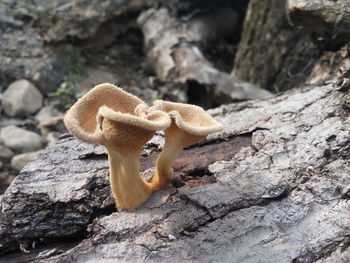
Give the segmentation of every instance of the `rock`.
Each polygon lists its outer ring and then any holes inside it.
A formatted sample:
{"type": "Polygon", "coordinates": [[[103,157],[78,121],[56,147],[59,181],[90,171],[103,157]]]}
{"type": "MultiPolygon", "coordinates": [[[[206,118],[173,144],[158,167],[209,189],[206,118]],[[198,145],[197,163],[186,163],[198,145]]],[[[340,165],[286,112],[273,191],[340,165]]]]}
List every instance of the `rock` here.
{"type": "Polygon", "coordinates": [[[0,137],[3,142],[4,142],[5,146],[15,151],[24,152],[28,152],[35,151],[42,148],[42,146],[41,137],[36,133],[14,126],[8,126],[2,129],[1,128],[0,137]]]}
{"type": "MultiPolygon", "coordinates": [[[[0,1],[0,41],[1,45],[0,60],[0,71],[6,78],[5,84],[0,83],[0,92],[2,85],[7,85],[11,81],[21,78],[26,78],[36,85],[45,96],[56,90],[67,76],[70,65],[66,65],[65,60],[69,55],[65,46],[72,39],[79,39],[93,41],[98,31],[106,29],[108,37],[112,33],[105,25],[112,21],[119,21],[120,26],[113,27],[112,35],[117,36],[123,34],[130,28],[135,28],[135,15],[145,6],[159,5],[157,0],[107,0],[102,3],[90,0],[35,1],[34,2],[10,0],[8,1],[0,1]],[[46,42],[59,43],[50,46],[46,42]]],[[[98,42],[106,42],[104,38],[97,37],[98,42]]]]}
{"type": "Polygon", "coordinates": [[[30,127],[35,127],[35,122],[33,119],[29,118],[24,119],[20,118],[1,118],[0,121],[0,127],[13,126],[30,127]]]}
{"type": "Polygon", "coordinates": [[[18,172],[32,159],[38,154],[38,151],[34,151],[36,152],[30,152],[17,155],[12,158],[11,163],[11,167],[18,172]]]}
{"type": "Polygon", "coordinates": [[[8,148],[0,144],[0,160],[5,162],[9,162],[14,155],[14,153],[8,148]]]}
{"type": "Polygon", "coordinates": [[[0,161],[0,171],[3,167],[3,162],[0,161]]]}
{"type": "Polygon", "coordinates": [[[35,116],[35,120],[38,122],[46,121],[46,120],[50,119],[55,116],[61,115],[62,113],[58,110],[55,108],[51,106],[45,106],[39,110],[35,116]]]}
{"type": "Polygon", "coordinates": [[[56,54],[50,49],[44,45],[44,42],[39,34],[35,29],[28,27],[27,28],[7,30],[0,33],[1,52],[0,53],[0,65],[1,73],[5,78],[1,80],[0,85],[7,85],[12,81],[23,78],[27,79],[37,86],[43,94],[47,95],[51,92],[55,91],[59,85],[63,82],[67,72],[64,62],[64,56],[56,54]]]}
{"type": "Polygon", "coordinates": [[[36,126],[39,128],[40,128],[42,134],[47,134],[51,131],[53,130],[55,131],[59,131],[63,132],[67,130],[63,122],[64,115],[63,114],[61,115],[52,117],[48,119],[42,121],[36,126]]]}
{"type": "MultiPolygon", "coordinates": [[[[9,174],[5,172],[0,172],[0,194],[3,194],[7,188],[9,184],[7,183],[9,175],[9,174]]],[[[1,211],[0,213],[1,215],[1,211]]]]}
{"type": "Polygon", "coordinates": [[[41,108],[43,101],[43,97],[39,90],[31,83],[27,80],[23,79],[22,80],[18,80],[10,84],[6,91],[4,93],[2,97],[2,104],[5,112],[8,116],[15,117],[26,116],[36,112],[41,108]]]}

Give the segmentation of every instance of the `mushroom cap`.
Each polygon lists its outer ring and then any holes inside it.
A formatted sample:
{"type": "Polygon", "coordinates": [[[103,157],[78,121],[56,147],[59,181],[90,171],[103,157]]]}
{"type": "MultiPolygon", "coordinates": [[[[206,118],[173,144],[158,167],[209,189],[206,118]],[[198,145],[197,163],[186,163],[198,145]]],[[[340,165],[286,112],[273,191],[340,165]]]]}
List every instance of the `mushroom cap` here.
{"type": "Polygon", "coordinates": [[[154,111],[148,114],[138,112],[142,117],[137,116],[130,114],[117,112],[106,106],[103,106],[99,108],[98,117],[102,119],[101,124],[101,129],[104,137],[102,144],[124,154],[133,153],[141,150],[143,145],[152,138],[156,130],[164,129],[170,126],[171,120],[168,114],[160,111],[154,111]]]}
{"type": "Polygon", "coordinates": [[[167,112],[170,116],[175,122],[176,126],[181,130],[191,135],[202,137],[222,130],[223,126],[220,124],[212,117],[202,108],[198,106],[189,104],[178,103],[165,101],[161,100],[155,100],[153,105],[148,111],[150,112],[154,110],[167,112]]]}
{"type": "Polygon", "coordinates": [[[90,143],[111,145],[113,140],[111,134],[122,136],[119,140],[130,141],[136,140],[132,135],[144,132],[147,138],[157,130],[166,128],[170,125],[171,121],[169,117],[166,113],[157,111],[147,114],[147,105],[140,99],[109,83],[105,83],[96,86],[76,102],[67,112],[64,119],[64,122],[69,131],[80,140],[90,143]]]}

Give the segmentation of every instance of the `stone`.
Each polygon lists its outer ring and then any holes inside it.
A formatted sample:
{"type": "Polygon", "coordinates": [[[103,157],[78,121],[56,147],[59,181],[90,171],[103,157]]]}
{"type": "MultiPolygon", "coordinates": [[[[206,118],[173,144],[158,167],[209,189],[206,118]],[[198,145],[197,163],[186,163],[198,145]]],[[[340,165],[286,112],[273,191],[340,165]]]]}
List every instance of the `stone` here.
{"type": "Polygon", "coordinates": [[[38,111],[35,116],[35,119],[37,122],[41,122],[49,119],[55,116],[62,114],[62,113],[55,108],[51,106],[45,106],[38,111]]]}
{"type": "Polygon", "coordinates": [[[14,155],[13,151],[6,147],[0,144],[0,160],[5,162],[9,162],[14,155]]]}
{"type": "Polygon", "coordinates": [[[4,163],[0,161],[0,171],[2,169],[4,164],[2,164],[4,163]]]}
{"type": "Polygon", "coordinates": [[[11,163],[11,167],[18,172],[31,160],[38,154],[38,151],[34,151],[36,152],[30,152],[17,155],[12,158],[11,163]]]}
{"type": "MultiPolygon", "coordinates": [[[[35,121],[30,118],[23,119],[21,118],[2,118],[4,119],[0,119],[0,127],[13,126],[31,127],[34,127],[35,125],[35,121]]],[[[0,142],[1,144],[1,140],[0,142]]]]}
{"type": "MultiPolygon", "coordinates": [[[[0,68],[5,78],[1,84],[1,86],[7,86],[12,81],[24,78],[35,84],[43,94],[47,95],[51,92],[55,91],[60,84],[64,80],[67,73],[66,67],[64,63],[64,56],[56,54],[50,48],[46,47],[39,33],[35,29],[28,27],[19,29],[7,30],[4,32],[0,33],[1,50],[0,57],[0,68]]],[[[0,2],[0,10],[4,10],[2,7],[0,2]]],[[[5,12],[9,11],[5,8],[5,12]]]]}
{"type": "Polygon", "coordinates": [[[59,131],[63,132],[67,131],[67,130],[63,122],[64,115],[62,113],[62,115],[51,117],[50,118],[40,122],[41,123],[38,123],[37,127],[40,128],[41,133],[44,135],[48,134],[51,131],[59,131]]]}
{"type": "Polygon", "coordinates": [[[4,93],[2,97],[2,103],[5,113],[9,116],[13,117],[17,117],[26,116],[34,113],[41,108],[43,101],[43,97],[39,90],[38,90],[30,81],[23,79],[11,83],[4,93]]]}
{"type": "Polygon", "coordinates": [[[14,126],[8,126],[4,128],[3,128],[0,133],[0,137],[3,142],[5,146],[15,151],[24,152],[30,152],[38,150],[42,148],[42,143],[40,135],[36,133],[14,126]]]}

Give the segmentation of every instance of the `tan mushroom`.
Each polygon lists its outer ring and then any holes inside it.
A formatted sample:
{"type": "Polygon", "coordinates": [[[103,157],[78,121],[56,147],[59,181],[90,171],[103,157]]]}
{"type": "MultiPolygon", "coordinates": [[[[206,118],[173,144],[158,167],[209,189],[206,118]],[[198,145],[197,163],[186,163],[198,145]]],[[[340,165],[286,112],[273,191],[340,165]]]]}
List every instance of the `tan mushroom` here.
{"type": "Polygon", "coordinates": [[[139,161],[142,149],[145,143],[152,138],[156,130],[160,130],[166,128],[170,125],[171,121],[168,114],[157,110],[148,113],[146,112],[147,106],[143,101],[136,97],[111,84],[106,83],[97,86],[90,91],[75,103],[67,112],[64,119],[65,124],[71,133],[79,139],[89,143],[100,144],[106,147],[108,152],[109,166],[109,178],[112,191],[118,211],[129,210],[136,208],[145,201],[149,197],[153,190],[152,185],[142,179],[139,175],[139,161]]]}
{"type": "Polygon", "coordinates": [[[158,111],[163,111],[168,113],[172,120],[172,124],[165,130],[165,145],[157,160],[156,167],[156,171],[152,178],[151,182],[154,188],[157,189],[169,183],[173,175],[172,166],[175,160],[184,148],[198,142],[203,139],[208,135],[222,130],[223,126],[214,119],[200,107],[194,105],[156,100],[153,105],[147,112],[158,111]]]}

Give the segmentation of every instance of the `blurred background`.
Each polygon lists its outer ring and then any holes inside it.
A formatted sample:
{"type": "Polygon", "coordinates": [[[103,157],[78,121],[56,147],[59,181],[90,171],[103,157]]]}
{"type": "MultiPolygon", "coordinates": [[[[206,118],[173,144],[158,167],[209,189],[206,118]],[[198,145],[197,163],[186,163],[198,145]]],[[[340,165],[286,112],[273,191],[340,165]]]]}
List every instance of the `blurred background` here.
{"type": "Polygon", "coordinates": [[[339,15],[343,11],[341,6],[335,4],[327,20],[319,6],[307,5],[307,1],[245,0],[226,1],[190,0],[35,0],[28,1],[0,0],[0,11],[0,192],[0,196],[27,162],[46,146],[54,142],[66,131],[62,121],[64,112],[81,96],[97,84],[106,82],[113,83],[138,96],[150,104],[156,99],[161,99],[196,104],[208,109],[224,104],[264,98],[299,87],[305,84],[314,85],[331,81],[336,65],[348,63],[348,20],[339,15]]]}

